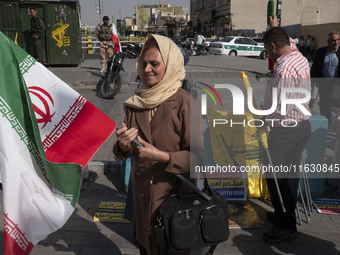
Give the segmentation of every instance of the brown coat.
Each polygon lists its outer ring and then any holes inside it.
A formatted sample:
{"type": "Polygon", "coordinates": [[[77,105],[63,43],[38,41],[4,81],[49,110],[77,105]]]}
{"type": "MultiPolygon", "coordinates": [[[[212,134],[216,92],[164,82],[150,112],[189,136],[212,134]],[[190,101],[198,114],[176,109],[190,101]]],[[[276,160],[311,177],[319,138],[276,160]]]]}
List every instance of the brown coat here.
{"type": "MultiPolygon", "coordinates": [[[[176,93],[160,105],[150,124],[148,110],[143,110],[133,109],[128,107],[126,111],[125,122],[129,128],[134,127],[138,129],[138,135],[146,141],[150,143],[161,151],[169,152],[170,156],[170,160],[167,165],[163,165],[157,162],[143,161],[134,154],[134,163],[132,169],[132,174],[134,189],[134,211],[133,215],[136,234],[136,240],[147,250],[148,254],[159,254],[157,243],[155,238],[154,227],[159,206],[172,194],[177,179],[174,174],[178,173],[182,173],[189,178],[190,164],[190,160],[193,165],[198,164],[198,158],[202,157],[204,140],[203,135],[205,128],[197,103],[190,106],[190,93],[180,88],[176,93]],[[190,114],[197,116],[191,120],[194,128],[190,129],[190,114]],[[191,144],[190,141],[190,131],[191,133],[191,144]]],[[[119,150],[118,143],[116,143],[113,150],[115,155],[122,159],[125,159],[133,154],[133,150],[127,155],[123,155],[119,150]]],[[[181,188],[181,192],[188,189],[184,183],[181,188]]]]}

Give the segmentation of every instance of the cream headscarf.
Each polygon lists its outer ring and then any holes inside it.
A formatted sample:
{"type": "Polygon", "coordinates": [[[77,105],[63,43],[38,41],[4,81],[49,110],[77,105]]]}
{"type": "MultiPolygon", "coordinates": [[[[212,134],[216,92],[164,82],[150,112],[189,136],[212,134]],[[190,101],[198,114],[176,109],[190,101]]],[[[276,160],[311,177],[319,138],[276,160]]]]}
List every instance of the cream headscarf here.
{"type": "Polygon", "coordinates": [[[124,102],[124,107],[128,106],[139,109],[155,109],[163,102],[177,92],[178,88],[182,86],[182,81],[185,77],[184,58],[178,46],[170,39],[161,35],[150,34],[147,38],[140,56],[137,62],[137,70],[143,84],[135,93],[136,94],[124,102]],[[143,67],[143,60],[145,49],[148,49],[148,44],[153,37],[155,39],[166,67],[166,70],[163,79],[159,83],[152,87],[145,85],[145,77],[143,67]]]}

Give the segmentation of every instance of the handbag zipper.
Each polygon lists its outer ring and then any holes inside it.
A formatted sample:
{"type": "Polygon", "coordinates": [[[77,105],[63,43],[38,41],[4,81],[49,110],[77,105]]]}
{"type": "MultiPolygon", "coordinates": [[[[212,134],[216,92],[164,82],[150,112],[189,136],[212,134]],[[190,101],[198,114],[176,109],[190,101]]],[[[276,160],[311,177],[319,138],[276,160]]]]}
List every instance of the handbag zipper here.
{"type": "Polygon", "coordinates": [[[193,211],[194,210],[188,209],[184,210],[182,210],[177,212],[177,214],[180,214],[185,213],[185,217],[187,220],[190,219],[190,213],[191,211],[193,215],[195,215],[193,211]]]}

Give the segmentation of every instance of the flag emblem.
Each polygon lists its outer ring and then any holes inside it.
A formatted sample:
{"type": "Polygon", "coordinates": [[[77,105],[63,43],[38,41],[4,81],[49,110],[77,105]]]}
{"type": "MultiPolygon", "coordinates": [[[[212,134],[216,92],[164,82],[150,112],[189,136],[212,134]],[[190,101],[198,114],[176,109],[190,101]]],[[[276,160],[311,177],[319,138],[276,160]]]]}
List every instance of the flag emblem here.
{"type": "Polygon", "coordinates": [[[50,105],[54,106],[54,102],[52,96],[45,90],[40,87],[35,86],[31,86],[27,88],[29,89],[28,90],[31,95],[31,97],[33,96],[37,97],[37,101],[41,103],[41,107],[37,106],[37,103],[33,103],[33,108],[36,116],[37,122],[38,123],[43,123],[43,126],[40,128],[42,129],[50,122],[52,122],[52,119],[55,114],[55,112],[51,114],[51,112],[50,105]]]}

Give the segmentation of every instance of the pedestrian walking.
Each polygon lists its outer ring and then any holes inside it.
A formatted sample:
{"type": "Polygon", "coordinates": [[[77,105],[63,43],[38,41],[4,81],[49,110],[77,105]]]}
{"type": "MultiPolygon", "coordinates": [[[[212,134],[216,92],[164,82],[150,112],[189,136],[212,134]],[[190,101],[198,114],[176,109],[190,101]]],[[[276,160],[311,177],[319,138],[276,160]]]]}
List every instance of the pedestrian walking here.
{"type": "Polygon", "coordinates": [[[317,43],[315,38],[313,36],[311,39],[310,54],[311,57],[310,60],[313,61],[316,49],[317,49],[317,43]]]}
{"type": "Polygon", "coordinates": [[[312,39],[311,35],[309,35],[307,36],[306,47],[306,52],[305,57],[308,59],[306,60],[311,60],[311,51],[312,43],[312,39]]]}
{"type": "Polygon", "coordinates": [[[298,47],[299,45],[299,48],[298,48],[300,52],[301,52],[303,56],[306,56],[306,39],[305,41],[304,36],[301,35],[300,38],[298,47]]]}
{"type": "Polygon", "coordinates": [[[99,39],[100,43],[100,59],[101,67],[100,73],[104,73],[106,68],[105,69],[105,64],[106,54],[107,54],[109,59],[113,54],[113,48],[109,48],[108,44],[109,45],[113,45],[112,36],[112,24],[109,24],[109,20],[108,16],[104,16],[103,19],[103,24],[98,27],[97,30],[97,38],[99,39]]]}
{"type": "MultiPolygon", "coordinates": [[[[310,91],[310,75],[308,61],[299,51],[293,50],[291,44],[295,45],[284,29],[278,26],[277,17],[270,18],[272,28],[265,33],[263,39],[268,55],[278,65],[273,72],[272,78],[268,82],[265,94],[264,109],[270,109],[275,96],[278,103],[276,109],[272,114],[265,116],[265,120],[278,119],[275,125],[270,125],[270,131],[268,135],[268,147],[272,162],[274,167],[286,166],[298,169],[301,161],[301,154],[311,134],[311,127],[308,119],[311,117],[295,105],[288,105],[286,114],[281,114],[281,96],[285,88],[301,88],[310,91]],[[277,89],[277,94],[273,95],[272,91],[273,87],[277,89]],[[281,125],[285,122],[285,126],[281,125]]],[[[267,213],[267,218],[274,223],[274,227],[270,231],[263,233],[263,240],[274,244],[295,236],[297,232],[295,214],[299,176],[298,171],[277,174],[278,187],[282,197],[284,208],[283,210],[275,181],[271,173],[266,174],[268,188],[270,193],[271,201],[275,211],[267,213]]],[[[286,97],[297,99],[304,97],[303,93],[289,93],[286,97]]],[[[302,104],[308,112],[308,102],[302,104]]],[[[267,165],[269,161],[267,157],[267,165]]]]}
{"type": "Polygon", "coordinates": [[[293,40],[296,46],[297,48],[299,44],[299,39],[297,35],[295,33],[294,39],[293,40]]]}
{"type": "Polygon", "coordinates": [[[43,41],[45,34],[45,24],[43,19],[37,15],[38,13],[36,9],[36,8],[31,7],[29,10],[31,17],[32,15],[31,22],[31,53],[34,58],[38,61],[42,63],[43,61],[43,52],[44,50],[43,45],[43,41]]]}

